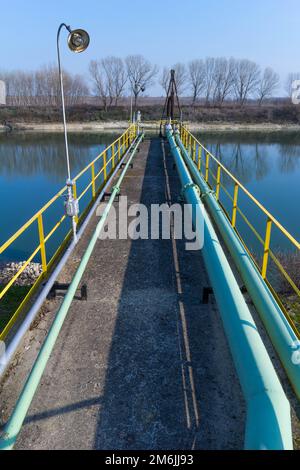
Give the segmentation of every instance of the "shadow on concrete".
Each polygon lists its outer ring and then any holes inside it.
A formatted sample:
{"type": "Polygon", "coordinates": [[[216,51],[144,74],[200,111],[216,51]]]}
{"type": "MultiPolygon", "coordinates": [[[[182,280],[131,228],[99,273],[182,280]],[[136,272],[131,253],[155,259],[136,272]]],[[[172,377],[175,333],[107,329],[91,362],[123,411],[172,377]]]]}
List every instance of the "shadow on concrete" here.
{"type": "Polygon", "coordinates": [[[87,408],[96,405],[101,405],[102,401],[102,397],[95,397],[95,398],[79,401],[81,402],[75,402],[69,405],[68,405],[54,409],[48,410],[47,411],[30,415],[24,420],[24,424],[26,424],[39,421],[63,414],[71,413],[77,410],[87,408]]]}
{"type": "MultiPolygon", "coordinates": [[[[184,240],[134,240],[131,244],[109,357],[104,388],[94,444],[96,449],[223,449],[243,448],[244,406],[241,393],[216,307],[201,304],[202,288],[208,285],[200,252],[186,252],[184,240]]],[[[154,137],[150,142],[146,162],[137,158],[138,171],[144,174],[140,201],[149,208],[152,203],[178,202],[180,190],[179,180],[167,144],[154,137]]],[[[124,190],[130,200],[137,202],[137,187],[126,184],[124,190]]]]}

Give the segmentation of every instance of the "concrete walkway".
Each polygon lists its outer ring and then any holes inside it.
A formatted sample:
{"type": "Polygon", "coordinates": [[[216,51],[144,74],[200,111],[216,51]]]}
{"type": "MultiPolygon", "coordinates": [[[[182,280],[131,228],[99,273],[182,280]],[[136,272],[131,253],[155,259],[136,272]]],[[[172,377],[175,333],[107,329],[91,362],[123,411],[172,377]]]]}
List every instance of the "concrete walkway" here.
{"type": "MultiPolygon", "coordinates": [[[[208,284],[200,252],[185,252],[185,241],[163,240],[99,240],[82,282],[88,285],[88,298],[86,302],[74,300],[29,412],[17,444],[18,449],[237,449],[243,448],[245,407],[217,309],[214,304],[202,305],[202,288],[208,284]]],[[[133,162],[134,167],[128,171],[121,188],[122,195],[127,195],[129,203],[141,202],[149,207],[152,203],[177,202],[180,191],[179,180],[167,147],[159,138],[145,140],[133,162]]],[[[1,400],[4,422],[9,414],[21,384],[21,379],[29,368],[28,357],[32,357],[24,345],[18,360],[3,387],[1,400]]],[[[57,309],[59,300],[46,305],[49,316],[42,315],[25,340],[35,354],[41,340],[41,331],[57,309]]],[[[82,242],[69,267],[70,273],[78,261],[87,239],[82,242]]],[[[95,217],[89,230],[98,222],[95,217]]]]}

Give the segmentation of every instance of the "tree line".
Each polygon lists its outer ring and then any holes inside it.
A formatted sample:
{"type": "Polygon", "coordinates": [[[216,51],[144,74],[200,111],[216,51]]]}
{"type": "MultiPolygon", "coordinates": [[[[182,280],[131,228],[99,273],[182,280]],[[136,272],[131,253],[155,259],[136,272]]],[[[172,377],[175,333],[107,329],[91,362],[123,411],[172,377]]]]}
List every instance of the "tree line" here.
{"type": "MultiPolygon", "coordinates": [[[[178,63],[173,66],[179,95],[190,97],[191,104],[195,105],[200,102],[206,105],[212,104],[219,106],[230,100],[238,103],[242,107],[250,100],[256,100],[260,105],[266,100],[274,97],[280,86],[280,76],[270,67],[263,69],[256,63],[247,59],[219,58],[207,57],[209,58],[192,60],[188,64],[178,63]]],[[[64,82],[66,105],[69,106],[87,103],[87,97],[93,96],[98,98],[105,110],[118,105],[124,96],[132,95],[136,108],[139,96],[153,85],[158,82],[166,94],[170,76],[170,70],[165,67],[161,70],[141,55],[130,55],[123,59],[118,57],[110,56],[90,62],[88,78],[84,76],[64,71],[64,82]]],[[[20,71],[0,72],[0,79],[6,82],[8,104],[15,106],[59,106],[60,102],[59,83],[58,74],[56,65],[52,64],[31,72],[20,71]]],[[[300,73],[290,73],[285,86],[288,96],[291,96],[293,80],[300,79],[300,73]]]]}
{"type": "MultiPolygon", "coordinates": [[[[34,71],[20,71],[0,72],[0,79],[4,81],[6,85],[7,104],[13,106],[59,106],[61,102],[60,93],[60,87],[57,66],[51,64],[34,71]]],[[[72,74],[64,70],[64,87],[66,106],[72,106],[86,102],[86,97],[91,93],[84,77],[78,74],[72,74]]]]}

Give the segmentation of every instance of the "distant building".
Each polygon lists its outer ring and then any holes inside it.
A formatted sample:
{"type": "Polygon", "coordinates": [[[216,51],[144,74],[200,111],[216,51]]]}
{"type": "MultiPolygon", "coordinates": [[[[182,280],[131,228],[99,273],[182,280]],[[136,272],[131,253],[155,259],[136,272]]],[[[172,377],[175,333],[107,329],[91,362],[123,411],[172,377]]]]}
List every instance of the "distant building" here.
{"type": "Polygon", "coordinates": [[[0,105],[6,105],[6,85],[4,81],[0,80],[0,105]]]}

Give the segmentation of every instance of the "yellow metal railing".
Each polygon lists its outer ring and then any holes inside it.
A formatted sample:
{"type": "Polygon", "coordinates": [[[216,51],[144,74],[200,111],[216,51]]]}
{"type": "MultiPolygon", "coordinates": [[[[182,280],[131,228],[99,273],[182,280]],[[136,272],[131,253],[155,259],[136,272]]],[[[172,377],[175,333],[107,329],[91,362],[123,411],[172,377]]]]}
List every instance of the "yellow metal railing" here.
{"type": "MultiPolygon", "coordinates": [[[[16,322],[20,314],[65,247],[70,238],[72,231],[70,230],[61,243],[52,257],[48,256],[47,247],[47,243],[62,224],[68,216],[64,212],[63,204],[61,204],[61,214],[57,221],[47,234],[45,234],[44,225],[45,216],[48,210],[66,191],[68,187],[65,186],[0,247],[0,255],[4,253],[17,239],[27,231],[32,228],[33,224],[37,224],[37,232],[38,236],[35,249],[17,272],[0,290],[0,316],[1,314],[1,302],[9,292],[26,268],[37,255],[41,257],[42,272],[30,289],[16,310],[9,315],[9,319],[4,327],[0,331],[0,340],[4,340],[16,322]]],[[[125,132],[108,147],[90,163],[74,178],[73,191],[74,197],[77,197],[79,201],[91,190],[91,195],[89,204],[80,213],[77,221],[79,224],[85,216],[88,209],[108,180],[120,160],[136,136],[137,130],[136,125],[131,125],[125,132]],[[82,177],[87,175],[90,171],[90,181],[80,194],[77,194],[77,188],[78,182],[82,177]],[[96,164],[100,163],[100,168],[96,173],[96,164]],[[99,179],[103,173],[101,181],[99,179]]]]}
{"type": "Polygon", "coordinates": [[[181,140],[196,164],[199,171],[211,189],[215,191],[215,195],[231,224],[239,236],[245,247],[260,271],[263,279],[268,285],[290,323],[300,339],[299,328],[300,315],[295,322],[288,313],[284,305],[285,299],[281,298],[276,287],[272,285],[268,277],[268,271],[271,259],[279,272],[284,278],[290,287],[291,291],[297,296],[300,309],[300,291],[299,287],[289,274],[271,248],[272,230],[275,226],[295,250],[296,254],[299,255],[300,248],[300,244],[280,223],[231,173],[212,153],[199,142],[183,124],[180,128],[181,140]],[[265,217],[265,227],[263,235],[260,234],[239,206],[240,195],[242,192],[265,217]],[[237,216],[239,215],[242,221],[247,225],[262,246],[263,250],[261,265],[259,265],[255,253],[252,253],[249,245],[241,235],[237,228],[237,216]],[[231,194],[221,180],[225,174],[233,186],[233,194],[231,194]],[[231,213],[228,213],[225,208],[225,201],[223,201],[223,195],[227,196],[231,205],[231,213]]]}

